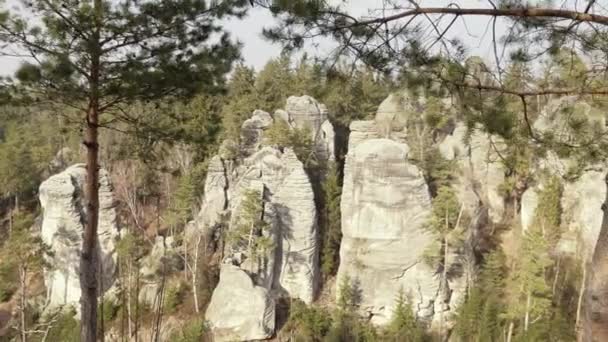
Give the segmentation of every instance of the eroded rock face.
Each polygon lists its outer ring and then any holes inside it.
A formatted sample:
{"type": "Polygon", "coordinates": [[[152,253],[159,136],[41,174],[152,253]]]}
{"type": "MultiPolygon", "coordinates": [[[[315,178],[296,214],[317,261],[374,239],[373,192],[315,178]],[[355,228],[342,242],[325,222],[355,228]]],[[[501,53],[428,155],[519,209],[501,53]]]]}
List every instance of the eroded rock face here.
{"type": "Polygon", "coordinates": [[[392,131],[405,132],[407,127],[408,116],[414,111],[413,101],[410,98],[405,92],[399,93],[391,94],[379,105],[375,119],[375,123],[379,131],[382,138],[390,138],[392,131]]]}
{"type": "MultiPolygon", "coordinates": [[[[80,252],[82,245],[82,235],[86,218],[82,188],[85,182],[86,170],[84,164],[78,164],[70,167],[64,171],[51,177],[41,184],[39,191],[39,197],[43,212],[41,235],[42,240],[49,245],[53,254],[49,261],[53,268],[45,270],[44,275],[48,296],[49,308],[58,307],[64,305],[74,305],[77,309],[81,294],[79,278],[80,252]]],[[[103,292],[111,287],[115,279],[116,256],[115,249],[115,242],[119,234],[116,218],[116,213],[109,176],[104,170],[100,170],[99,189],[98,259],[101,265],[101,272],[100,276],[103,292]]]]}
{"type": "Polygon", "coordinates": [[[502,220],[505,209],[505,204],[499,188],[505,182],[505,171],[498,153],[504,147],[504,143],[497,137],[475,129],[466,143],[465,140],[467,129],[463,123],[458,123],[452,134],[447,136],[439,145],[439,151],[446,160],[455,160],[459,168],[459,174],[454,185],[460,202],[464,204],[467,213],[474,213],[481,204],[488,209],[490,218],[495,224],[502,220]]]}
{"type": "Polygon", "coordinates": [[[255,285],[249,275],[239,267],[229,264],[222,264],[219,283],[213,294],[205,316],[214,331],[214,340],[218,342],[225,341],[243,341],[265,339],[273,336],[275,323],[275,304],[267,289],[255,285]]]}
{"type": "MultiPolygon", "coordinates": [[[[280,269],[277,277],[279,285],[291,298],[298,298],[307,303],[311,303],[316,291],[318,271],[317,217],[312,186],[307,175],[302,167],[294,167],[292,171],[286,176],[281,185],[277,190],[273,203],[277,213],[277,217],[280,229],[279,234],[280,269]]],[[[286,164],[300,163],[292,151],[285,156],[286,164]]]]}
{"type": "Polygon", "coordinates": [[[418,316],[424,318],[432,317],[434,310],[434,302],[438,294],[439,284],[434,271],[422,261],[422,255],[434,239],[423,227],[429,216],[431,209],[431,203],[428,188],[420,170],[406,160],[409,149],[407,145],[386,139],[370,139],[359,144],[347,154],[346,160],[343,193],[341,201],[343,237],[340,252],[340,265],[338,273],[338,283],[347,276],[352,280],[352,285],[361,292],[360,308],[369,314],[373,323],[385,324],[390,320],[395,304],[395,297],[401,289],[411,296],[418,316]]]}
{"type": "Polygon", "coordinates": [[[274,332],[274,302],[276,297],[292,297],[310,304],[314,297],[318,280],[317,216],[312,185],[302,163],[291,149],[286,148],[282,151],[274,147],[262,146],[237,165],[215,156],[211,163],[206,185],[206,191],[202,209],[208,211],[207,219],[202,218],[206,213],[201,211],[199,223],[207,230],[211,230],[224,218],[229,216],[227,230],[233,229],[239,224],[242,199],[247,189],[256,189],[263,204],[263,219],[269,226],[267,237],[272,241],[272,249],[261,258],[253,259],[247,256],[247,251],[227,246],[225,259],[221,267],[220,282],[214,291],[207,313],[216,341],[242,341],[269,338],[274,332]]]}
{"type": "Polygon", "coordinates": [[[319,160],[326,162],[335,160],[334,149],[334,143],[335,135],[333,125],[329,122],[327,110],[326,106],[318,102],[310,96],[305,95],[300,97],[292,96],[287,99],[286,107],[284,111],[277,111],[276,113],[280,119],[286,121],[291,127],[299,129],[307,129],[311,131],[313,142],[315,143],[316,151],[319,160]]]}

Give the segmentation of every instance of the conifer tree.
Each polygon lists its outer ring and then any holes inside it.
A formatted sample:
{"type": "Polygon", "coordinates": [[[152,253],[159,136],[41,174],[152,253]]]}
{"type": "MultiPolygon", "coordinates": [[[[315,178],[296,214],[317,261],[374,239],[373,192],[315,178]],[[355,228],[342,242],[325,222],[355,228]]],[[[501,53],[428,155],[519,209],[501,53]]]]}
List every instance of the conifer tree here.
{"type": "MultiPolygon", "coordinates": [[[[239,215],[237,225],[228,232],[227,240],[232,249],[236,251],[244,251],[247,257],[253,261],[257,258],[265,255],[272,247],[272,241],[269,235],[268,229],[270,228],[268,223],[264,221],[263,211],[264,207],[263,195],[259,190],[249,189],[244,192],[242,200],[240,204],[239,215]]],[[[254,262],[252,262],[250,267],[254,267],[254,262]]]]}
{"type": "Polygon", "coordinates": [[[293,94],[294,84],[294,75],[291,64],[291,58],[289,54],[284,54],[279,57],[268,62],[258,74],[255,85],[260,103],[261,110],[272,111],[284,107],[286,99],[293,94]]]}
{"type": "Polygon", "coordinates": [[[235,140],[239,139],[241,125],[251,114],[255,109],[260,109],[261,105],[257,90],[255,86],[256,78],[255,72],[252,68],[248,67],[243,64],[238,64],[234,69],[230,80],[227,85],[226,102],[222,109],[222,125],[226,136],[235,140]]]}
{"type": "Polygon", "coordinates": [[[81,341],[93,342],[97,334],[97,300],[98,292],[96,249],[99,202],[98,198],[99,154],[98,130],[120,117],[129,121],[120,110],[121,105],[137,100],[156,99],[165,95],[187,96],[204,89],[211,91],[219,90],[227,73],[238,54],[238,46],[233,45],[217,24],[218,19],[233,15],[242,16],[249,3],[245,0],[231,0],[216,2],[181,0],[169,1],[38,0],[21,2],[26,11],[21,11],[9,3],[2,3],[0,18],[0,37],[12,48],[33,63],[24,64],[16,75],[30,94],[45,101],[77,109],[85,132],[84,143],[87,150],[87,167],[86,198],[87,218],[81,254],[82,322],[81,341]],[[220,34],[215,43],[208,43],[211,37],[220,34]]]}
{"type": "Polygon", "coordinates": [[[401,288],[396,299],[396,305],[393,311],[393,316],[391,321],[389,324],[386,337],[391,341],[406,342],[420,342],[424,340],[424,335],[422,327],[419,324],[416,319],[410,299],[406,295],[401,288]]]}
{"type": "Polygon", "coordinates": [[[337,168],[335,163],[332,163],[328,169],[327,176],[323,182],[322,186],[323,190],[325,213],[325,227],[323,239],[323,249],[321,255],[321,267],[323,275],[326,277],[333,275],[337,270],[337,266],[339,262],[339,251],[342,234],[341,229],[341,215],[340,211],[341,187],[339,183],[339,177],[337,168]]]}

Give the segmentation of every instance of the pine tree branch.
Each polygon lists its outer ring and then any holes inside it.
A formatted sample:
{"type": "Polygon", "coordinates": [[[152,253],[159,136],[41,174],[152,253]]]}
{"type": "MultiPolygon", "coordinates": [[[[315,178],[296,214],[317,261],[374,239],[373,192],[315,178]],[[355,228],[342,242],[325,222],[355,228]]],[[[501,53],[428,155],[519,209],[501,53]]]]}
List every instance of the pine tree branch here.
{"type": "MultiPolygon", "coordinates": [[[[490,16],[501,17],[524,18],[548,18],[569,19],[581,22],[586,22],[597,23],[603,25],[608,25],[608,16],[599,15],[590,13],[561,9],[539,8],[491,8],[487,9],[483,8],[434,7],[418,7],[394,15],[366,20],[355,20],[351,23],[347,25],[337,27],[337,29],[346,29],[359,26],[363,26],[380,23],[387,23],[415,15],[442,14],[450,14],[458,16],[490,16]]],[[[342,15],[337,13],[334,14],[342,15]]]]}

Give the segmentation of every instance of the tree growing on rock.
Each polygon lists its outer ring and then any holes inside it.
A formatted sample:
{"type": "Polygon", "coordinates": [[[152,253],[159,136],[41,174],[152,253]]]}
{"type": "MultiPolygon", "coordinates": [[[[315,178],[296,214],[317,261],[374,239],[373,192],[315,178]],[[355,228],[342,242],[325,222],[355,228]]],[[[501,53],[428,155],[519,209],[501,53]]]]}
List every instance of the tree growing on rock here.
{"type": "Polygon", "coordinates": [[[261,191],[253,189],[249,189],[244,192],[239,211],[238,223],[227,232],[227,241],[233,251],[246,253],[246,257],[251,260],[250,266],[253,267],[258,257],[264,256],[271,250],[273,242],[269,234],[270,225],[264,219],[264,203],[261,191]]]}
{"type": "Polygon", "coordinates": [[[74,108],[78,113],[84,132],[84,145],[87,150],[87,168],[86,201],[87,218],[81,255],[82,313],[82,341],[93,342],[97,336],[96,316],[98,291],[96,249],[98,214],[99,145],[98,128],[110,125],[116,120],[130,121],[122,105],[139,100],[156,99],[166,96],[188,96],[202,90],[215,91],[221,88],[225,75],[238,55],[238,46],[232,44],[216,20],[229,16],[242,16],[248,5],[247,0],[231,0],[216,2],[180,0],[174,1],[108,1],[104,0],[78,1],[41,0],[37,1],[22,1],[23,11],[9,3],[3,3],[0,18],[0,35],[15,54],[28,60],[17,73],[21,85],[26,87],[28,94],[49,103],[74,108]]]}
{"type": "Polygon", "coordinates": [[[341,189],[337,167],[335,163],[332,163],[329,168],[325,179],[322,185],[325,214],[324,212],[325,224],[323,235],[323,244],[321,254],[321,269],[324,276],[328,277],[335,274],[339,261],[339,252],[342,235],[341,228],[341,216],[340,209],[341,189]]]}

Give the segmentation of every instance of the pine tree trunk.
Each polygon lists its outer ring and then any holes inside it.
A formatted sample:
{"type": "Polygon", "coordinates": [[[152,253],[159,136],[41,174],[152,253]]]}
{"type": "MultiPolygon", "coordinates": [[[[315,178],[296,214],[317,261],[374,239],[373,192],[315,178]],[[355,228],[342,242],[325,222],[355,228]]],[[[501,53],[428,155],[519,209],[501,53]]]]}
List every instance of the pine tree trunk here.
{"type": "Polygon", "coordinates": [[[97,237],[99,205],[99,199],[98,195],[99,185],[98,144],[98,123],[100,106],[99,102],[100,50],[99,44],[102,9],[102,0],[94,0],[94,7],[97,28],[95,33],[91,38],[90,93],[87,113],[85,145],[87,150],[87,170],[85,190],[86,207],[87,217],[84,232],[80,263],[81,309],[81,342],[95,342],[97,335],[97,302],[98,288],[97,273],[98,269],[97,260],[97,237]]]}
{"type": "Polygon", "coordinates": [[[26,285],[26,269],[22,266],[19,271],[20,271],[21,294],[20,297],[20,321],[21,325],[20,329],[21,339],[22,342],[27,342],[26,321],[26,290],[27,292],[26,285]]]}

